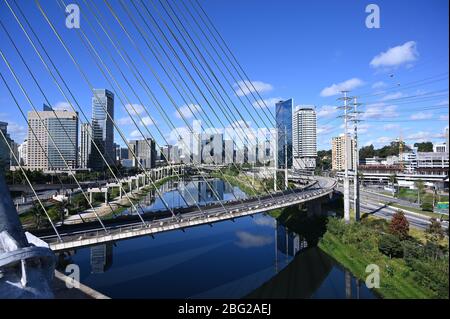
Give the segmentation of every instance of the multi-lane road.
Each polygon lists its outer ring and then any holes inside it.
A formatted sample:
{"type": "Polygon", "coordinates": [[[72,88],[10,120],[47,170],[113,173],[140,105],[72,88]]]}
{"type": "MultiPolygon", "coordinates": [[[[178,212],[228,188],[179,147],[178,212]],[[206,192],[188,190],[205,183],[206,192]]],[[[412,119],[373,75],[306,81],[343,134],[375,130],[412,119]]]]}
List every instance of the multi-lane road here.
{"type": "MultiPolygon", "coordinates": [[[[389,207],[386,203],[395,203],[407,207],[416,208],[418,206],[407,201],[380,194],[370,190],[361,189],[360,194],[360,203],[361,213],[371,214],[377,217],[383,218],[388,220],[392,219],[392,216],[400,209],[393,207],[389,207]]],[[[430,225],[430,217],[426,215],[403,210],[407,219],[411,226],[424,230],[430,225]]],[[[444,228],[448,228],[448,221],[442,221],[442,225],[444,228]]],[[[337,190],[342,192],[343,190],[341,186],[338,186],[337,190]]],[[[350,193],[351,201],[353,198],[353,189],[350,193]]]]}

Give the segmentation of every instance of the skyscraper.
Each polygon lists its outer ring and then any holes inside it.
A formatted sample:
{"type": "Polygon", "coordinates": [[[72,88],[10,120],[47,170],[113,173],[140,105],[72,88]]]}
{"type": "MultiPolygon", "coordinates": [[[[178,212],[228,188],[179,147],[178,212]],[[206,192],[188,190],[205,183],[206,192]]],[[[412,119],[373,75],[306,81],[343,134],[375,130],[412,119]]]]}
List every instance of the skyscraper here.
{"type": "Polygon", "coordinates": [[[287,160],[287,168],[292,168],[292,120],[293,98],[288,100],[276,103],[276,120],[277,138],[278,164],[278,168],[285,168],[286,158],[287,160]]]}
{"type": "Polygon", "coordinates": [[[202,139],[201,150],[202,159],[202,163],[209,164],[214,164],[219,165],[223,163],[223,134],[209,134],[203,133],[205,134],[201,134],[202,139]]]}
{"type": "MultiPolygon", "coordinates": [[[[106,160],[108,164],[113,165],[115,162],[114,137],[114,126],[113,122],[114,118],[114,94],[106,89],[94,89],[94,95],[92,99],[92,128],[93,142],[95,142],[103,156],[106,160]]],[[[99,170],[103,169],[105,164],[96,147],[91,147],[90,165],[92,169],[99,170]]]]}
{"type": "Polygon", "coordinates": [[[133,167],[142,167],[146,169],[150,169],[156,167],[156,145],[154,139],[148,138],[144,140],[134,140],[129,142],[131,150],[128,156],[133,162],[133,167]],[[136,157],[132,154],[135,153],[136,157]]]}
{"type": "Polygon", "coordinates": [[[230,164],[234,163],[234,141],[232,140],[224,140],[224,164],[230,164]]]}
{"type": "Polygon", "coordinates": [[[314,170],[316,166],[317,147],[316,122],[316,113],[314,109],[310,107],[302,107],[294,112],[293,119],[293,165],[295,169],[301,169],[314,170]]]}
{"type": "Polygon", "coordinates": [[[91,152],[91,142],[92,144],[91,137],[92,132],[91,129],[91,125],[88,123],[82,123],[81,128],[81,132],[80,153],[80,168],[85,169],[89,168],[89,159],[91,152]]]}
{"type": "Polygon", "coordinates": [[[68,166],[70,170],[78,168],[78,113],[65,110],[53,110],[48,106],[44,105],[44,110],[36,112],[31,110],[28,114],[28,121],[29,127],[28,136],[27,165],[29,169],[34,170],[52,171],[57,170],[66,171],[68,166]]]}
{"type": "Polygon", "coordinates": [[[11,154],[9,146],[11,144],[11,140],[8,133],[7,134],[7,129],[8,123],[4,122],[0,122],[0,130],[4,134],[0,136],[0,168],[4,169],[9,170],[10,164],[10,158],[11,154]]]}
{"type": "Polygon", "coordinates": [[[347,154],[347,166],[349,170],[353,170],[353,161],[355,153],[355,145],[354,140],[349,134],[347,137],[347,143],[346,143],[344,133],[338,137],[334,137],[332,140],[332,169],[338,171],[345,170],[345,151],[347,154]]]}

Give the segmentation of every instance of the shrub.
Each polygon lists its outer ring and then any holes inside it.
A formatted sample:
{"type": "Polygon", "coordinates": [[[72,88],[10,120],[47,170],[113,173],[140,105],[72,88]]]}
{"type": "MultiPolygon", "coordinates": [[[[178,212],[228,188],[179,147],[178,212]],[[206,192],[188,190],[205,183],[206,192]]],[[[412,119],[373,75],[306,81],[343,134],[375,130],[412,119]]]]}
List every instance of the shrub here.
{"type": "Polygon", "coordinates": [[[444,234],[445,234],[441,224],[437,219],[433,218],[430,219],[431,224],[429,226],[426,230],[426,235],[427,239],[428,239],[435,242],[444,238],[444,234]]]}
{"type": "Polygon", "coordinates": [[[390,234],[385,234],[380,238],[378,247],[380,252],[381,252],[385,255],[390,257],[388,258],[398,257],[402,257],[403,252],[403,248],[400,240],[397,236],[390,234]]]}
{"type": "Polygon", "coordinates": [[[401,243],[403,250],[403,254],[404,258],[407,263],[413,259],[416,259],[423,258],[423,249],[421,245],[415,241],[410,240],[406,240],[402,242],[401,243]]]}
{"type": "Polygon", "coordinates": [[[327,230],[332,234],[340,238],[341,238],[345,231],[346,226],[343,221],[337,218],[331,217],[328,220],[327,226],[327,230]]]}
{"type": "Polygon", "coordinates": [[[433,210],[433,204],[427,201],[425,201],[421,204],[421,208],[423,211],[427,211],[432,212],[433,210]]]}
{"type": "Polygon", "coordinates": [[[408,237],[409,233],[409,223],[404,214],[403,211],[399,210],[394,215],[390,223],[389,228],[389,232],[394,235],[398,237],[400,239],[405,239],[408,237]]]}

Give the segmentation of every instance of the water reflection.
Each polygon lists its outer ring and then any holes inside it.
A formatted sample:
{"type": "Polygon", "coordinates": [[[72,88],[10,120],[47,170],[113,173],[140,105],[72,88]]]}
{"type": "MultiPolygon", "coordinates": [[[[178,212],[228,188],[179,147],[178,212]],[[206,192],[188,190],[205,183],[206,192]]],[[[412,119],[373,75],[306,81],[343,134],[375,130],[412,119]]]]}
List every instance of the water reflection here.
{"type": "MultiPolygon", "coordinates": [[[[77,264],[81,271],[81,282],[113,298],[242,298],[246,296],[253,298],[373,298],[374,294],[362,284],[358,282],[338,264],[319,249],[311,246],[304,237],[290,231],[270,216],[259,214],[253,218],[245,217],[215,224],[211,227],[207,225],[187,229],[186,232],[176,231],[157,234],[154,240],[148,236],[80,249],[59,254],[58,269],[64,271],[66,265],[72,263],[77,264]]],[[[208,200],[208,191],[201,186],[188,182],[184,186],[197,188],[203,201],[208,200]]],[[[223,195],[227,193],[224,186],[223,195]]]]}
{"type": "MultiPolygon", "coordinates": [[[[162,196],[163,200],[158,196],[157,191],[151,190],[139,201],[145,213],[167,209],[164,202],[172,209],[196,206],[196,204],[201,206],[221,201],[233,200],[246,198],[246,194],[237,187],[234,187],[220,179],[208,179],[207,181],[195,179],[188,179],[180,181],[176,180],[167,182],[159,188],[159,192],[162,196]]],[[[122,214],[130,214],[128,210],[122,214]]]]}
{"type": "Polygon", "coordinates": [[[113,261],[113,245],[114,244],[110,243],[90,247],[91,257],[90,255],[91,272],[96,274],[103,273],[109,269],[112,265],[113,261]]]}

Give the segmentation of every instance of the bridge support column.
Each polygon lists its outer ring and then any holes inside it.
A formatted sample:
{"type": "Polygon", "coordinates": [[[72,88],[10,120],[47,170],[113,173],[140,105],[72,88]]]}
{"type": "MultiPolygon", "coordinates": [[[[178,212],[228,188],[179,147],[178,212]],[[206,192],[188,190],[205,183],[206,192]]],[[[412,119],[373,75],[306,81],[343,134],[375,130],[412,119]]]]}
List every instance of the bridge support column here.
{"type": "Polygon", "coordinates": [[[89,193],[89,204],[91,204],[92,206],[93,200],[93,194],[91,190],[89,193]]]}
{"type": "Polygon", "coordinates": [[[108,188],[106,188],[105,195],[105,205],[108,205],[108,188]]]}

